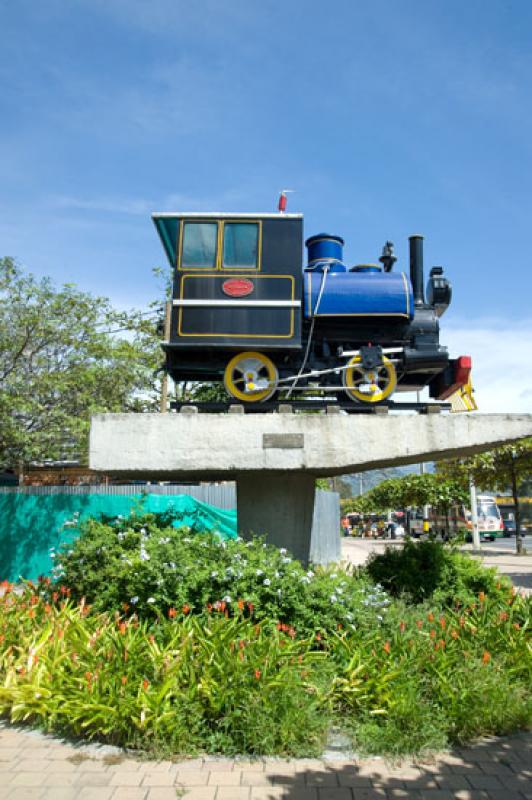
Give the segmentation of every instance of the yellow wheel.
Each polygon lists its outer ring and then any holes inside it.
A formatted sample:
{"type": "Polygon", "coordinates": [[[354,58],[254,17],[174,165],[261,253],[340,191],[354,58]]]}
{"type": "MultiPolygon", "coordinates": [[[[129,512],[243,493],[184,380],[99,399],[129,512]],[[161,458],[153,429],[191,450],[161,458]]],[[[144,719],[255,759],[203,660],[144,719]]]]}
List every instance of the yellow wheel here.
{"type": "Polygon", "coordinates": [[[389,359],[383,356],[383,363],[379,366],[369,370],[363,370],[361,356],[357,355],[348,362],[347,369],[343,370],[342,377],[346,392],[351,399],[366,403],[377,403],[389,397],[395,389],[397,381],[395,368],[389,359]]]}
{"type": "Polygon", "coordinates": [[[242,402],[254,403],[268,400],[274,393],[277,387],[278,379],[278,372],[272,361],[264,354],[252,351],[247,351],[234,356],[228,363],[224,373],[224,385],[229,394],[242,402]]]}

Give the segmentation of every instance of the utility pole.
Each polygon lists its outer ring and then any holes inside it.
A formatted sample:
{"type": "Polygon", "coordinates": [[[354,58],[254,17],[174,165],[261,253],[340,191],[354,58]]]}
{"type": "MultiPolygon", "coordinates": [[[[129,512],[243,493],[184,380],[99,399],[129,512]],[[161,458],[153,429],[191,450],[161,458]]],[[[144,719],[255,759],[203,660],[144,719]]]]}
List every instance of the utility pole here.
{"type": "Polygon", "coordinates": [[[470,489],[470,496],[471,514],[472,528],[473,550],[479,551],[481,546],[480,542],[477,507],[477,498],[476,487],[473,476],[471,474],[469,479],[470,489]]]}

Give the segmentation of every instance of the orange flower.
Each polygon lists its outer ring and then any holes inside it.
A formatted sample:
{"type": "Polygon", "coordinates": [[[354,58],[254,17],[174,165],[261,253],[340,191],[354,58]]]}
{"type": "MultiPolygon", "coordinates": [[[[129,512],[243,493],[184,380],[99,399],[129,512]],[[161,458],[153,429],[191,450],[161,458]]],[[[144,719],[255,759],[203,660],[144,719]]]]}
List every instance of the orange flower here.
{"type": "Polygon", "coordinates": [[[254,609],[254,605],[250,602],[247,603],[248,610],[251,616],[253,613],[254,609]]]}
{"type": "Polygon", "coordinates": [[[34,609],[30,609],[28,612],[28,616],[33,619],[34,617],[35,619],[35,611],[34,609]]]}
{"type": "Polygon", "coordinates": [[[388,641],[387,640],[383,646],[384,651],[388,654],[389,654],[391,649],[390,642],[388,641]]]}
{"type": "Polygon", "coordinates": [[[483,603],[485,601],[486,597],[485,593],[482,591],[480,591],[479,594],[479,599],[480,603],[483,603]]]}
{"type": "Polygon", "coordinates": [[[59,597],[59,593],[56,591],[55,590],[52,594],[52,601],[56,603],[59,597]]]}
{"type": "Polygon", "coordinates": [[[244,658],[244,654],[242,650],[240,650],[238,656],[239,654],[239,658],[242,662],[244,658]]]}
{"type": "Polygon", "coordinates": [[[259,669],[255,669],[254,675],[257,680],[259,680],[261,676],[261,672],[259,669]]]}
{"type": "Polygon", "coordinates": [[[513,623],[513,628],[517,630],[520,630],[520,624],[516,622],[517,623],[513,623]]]}
{"type": "Polygon", "coordinates": [[[168,611],[168,617],[171,619],[175,618],[177,614],[177,610],[175,608],[171,607],[168,611]]]}
{"type": "Polygon", "coordinates": [[[237,606],[240,611],[243,611],[245,605],[243,600],[241,599],[239,599],[237,603],[237,606]]]}
{"type": "Polygon", "coordinates": [[[509,616],[507,612],[503,611],[504,612],[500,612],[499,616],[499,620],[502,622],[508,620],[508,616],[509,616]]]}
{"type": "Polygon", "coordinates": [[[423,626],[423,624],[422,620],[417,620],[416,623],[418,629],[421,630],[423,626]]]}
{"type": "Polygon", "coordinates": [[[191,609],[189,605],[185,603],[182,607],[182,611],[184,615],[190,614],[189,613],[191,609]]]}
{"type": "Polygon", "coordinates": [[[433,629],[431,629],[430,632],[430,637],[431,639],[435,639],[436,633],[437,632],[433,629]]]}
{"type": "Polygon", "coordinates": [[[485,650],[482,657],[482,661],[485,665],[486,664],[491,660],[491,656],[489,652],[485,650]]]}
{"type": "Polygon", "coordinates": [[[149,641],[153,644],[155,641],[155,636],[152,634],[151,633],[148,637],[149,641]]]}
{"type": "Polygon", "coordinates": [[[144,679],[143,682],[143,688],[145,692],[148,689],[149,685],[149,681],[146,679],[144,679]]]}
{"type": "Polygon", "coordinates": [[[63,585],[61,585],[60,590],[60,592],[63,596],[67,594],[67,587],[63,585]]]}
{"type": "Polygon", "coordinates": [[[92,673],[88,671],[86,672],[85,673],[85,677],[87,681],[88,684],[90,684],[92,680],[92,673]]]}
{"type": "Polygon", "coordinates": [[[121,635],[125,635],[126,631],[127,628],[126,623],[122,622],[119,626],[119,631],[121,635]]]}
{"type": "Polygon", "coordinates": [[[465,623],[465,619],[464,616],[461,616],[459,619],[459,623],[460,627],[464,627],[465,623]]]}
{"type": "Polygon", "coordinates": [[[451,632],[451,635],[453,639],[458,639],[459,637],[459,633],[454,628],[451,632]]]}
{"type": "Polygon", "coordinates": [[[401,621],[399,625],[399,628],[402,633],[405,631],[406,627],[406,623],[403,621],[401,621]]]}
{"type": "Polygon", "coordinates": [[[432,623],[434,620],[434,614],[431,612],[429,612],[427,616],[428,621],[432,623]]]}
{"type": "Polygon", "coordinates": [[[121,682],[123,686],[124,685],[127,683],[127,676],[123,675],[121,678],[121,682]]]}
{"type": "Polygon", "coordinates": [[[281,623],[277,623],[277,626],[276,627],[278,631],[284,630],[283,629],[283,625],[281,623]]]}
{"type": "Polygon", "coordinates": [[[125,602],[121,604],[124,611],[125,613],[126,611],[126,614],[130,607],[129,603],[125,602]]]}
{"type": "Polygon", "coordinates": [[[321,641],[321,637],[322,638],[320,633],[316,633],[316,637],[315,637],[317,641],[321,641]]]}
{"type": "Polygon", "coordinates": [[[212,605],[211,603],[207,603],[206,606],[208,613],[211,613],[212,611],[212,605]]]}
{"type": "Polygon", "coordinates": [[[446,626],[446,621],[444,616],[440,616],[439,621],[440,626],[442,630],[444,630],[446,626]]]}

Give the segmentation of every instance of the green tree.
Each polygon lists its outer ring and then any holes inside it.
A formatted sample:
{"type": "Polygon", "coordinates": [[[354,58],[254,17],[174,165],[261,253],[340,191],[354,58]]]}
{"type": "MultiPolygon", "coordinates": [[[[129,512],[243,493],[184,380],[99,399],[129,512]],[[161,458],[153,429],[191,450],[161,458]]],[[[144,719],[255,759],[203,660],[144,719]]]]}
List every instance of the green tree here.
{"type": "Polygon", "coordinates": [[[511,490],[515,509],[516,535],[516,552],[523,553],[523,546],[521,532],[521,512],[519,498],[523,491],[525,483],[530,480],[532,472],[532,438],[527,438],[466,459],[443,462],[439,468],[440,473],[445,476],[461,482],[465,487],[471,477],[478,488],[485,490],[500,491],[511,490]]]}
{"type": "Polygon", "coordinates": [[[161,360],[154,323],[139,312],[117,312],[107,299],[80,291],[72,283],[56,288],[48,278],[39,279],[22,271],[12,259],[4,258],[0,260],[0,466],[15,467],[22,463],[48,459],[83,458],[86,452],[91,413],[104,412],[139,411],[155,408],[159,383],[154,374],[161,360]]]}
{"type": "Polygon", "coordinates": [[[384,481],[366,493],[347,502],[344,507],[350,511],[357,511],[361,513],[386,512],[390,510],[429,505],[445,515],[446,521],[450,510],[453,505],[467,502],[468,490],[461,479],[447,478],[430,473],[420,475],[412,474],[399,478],[395,478],[384,481]]]}

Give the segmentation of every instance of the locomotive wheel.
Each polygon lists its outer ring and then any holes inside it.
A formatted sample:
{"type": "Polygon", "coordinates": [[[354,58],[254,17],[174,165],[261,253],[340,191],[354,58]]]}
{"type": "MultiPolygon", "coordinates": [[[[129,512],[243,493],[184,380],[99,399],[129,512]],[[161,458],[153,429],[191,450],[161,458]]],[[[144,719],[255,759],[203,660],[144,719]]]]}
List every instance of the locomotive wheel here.
{"type": "Polygon", "coordinates": [[[276,391],[278,380],[278,371],[272,361],[265,355],[259,352],[247,351],[234,356],[227,365],[224,374],[224,384],[228,393],[240,401],[250,403],[256,403],[268,400],[276,391]]]}
{"type": "Polygon", "coordinates": [[[383,363],[374,369],[363,370],[361,356],[357,355],[348,362],[347,369],[343,370],[342,375],[343,384],[347,394],[352,399],[364,403],[377,403],[389,397],[395,389],[397,381],[395,368],[390,360],[383,356],[383,363]]]}

